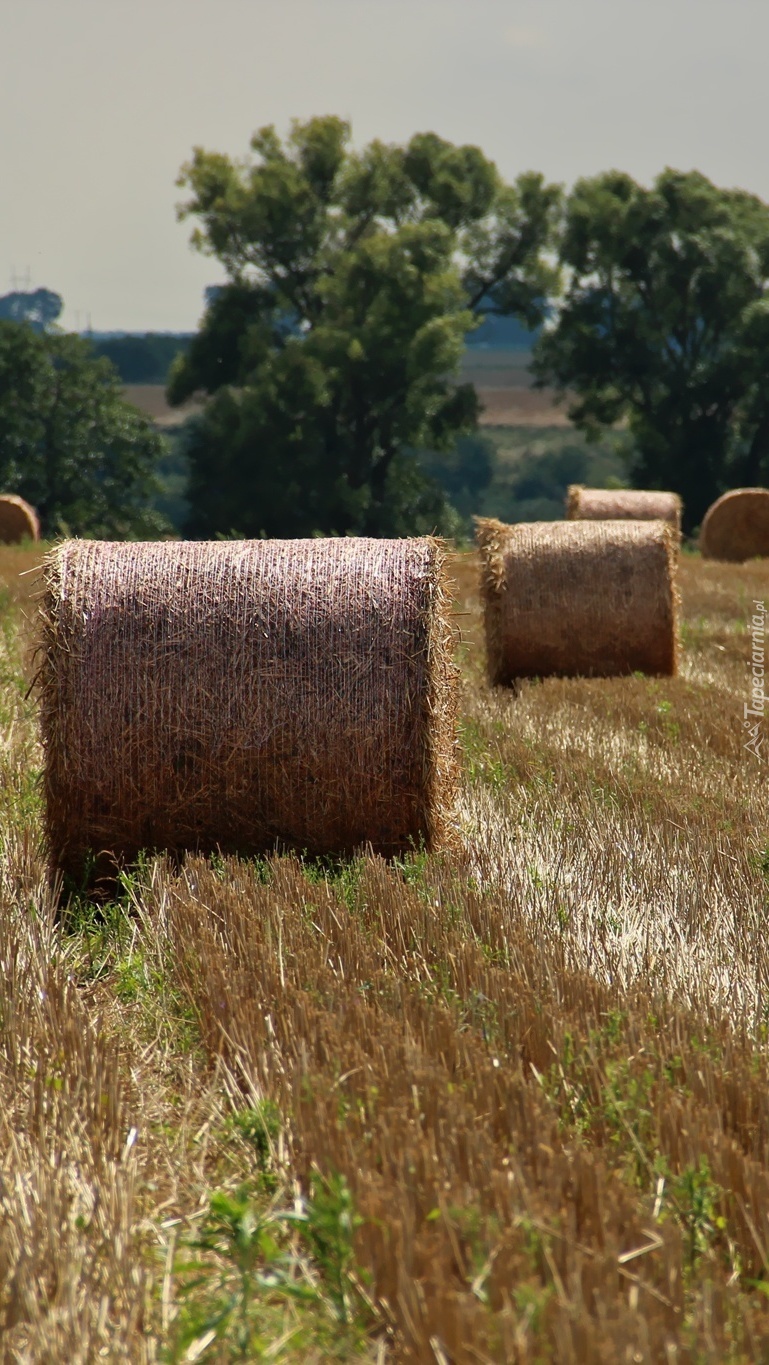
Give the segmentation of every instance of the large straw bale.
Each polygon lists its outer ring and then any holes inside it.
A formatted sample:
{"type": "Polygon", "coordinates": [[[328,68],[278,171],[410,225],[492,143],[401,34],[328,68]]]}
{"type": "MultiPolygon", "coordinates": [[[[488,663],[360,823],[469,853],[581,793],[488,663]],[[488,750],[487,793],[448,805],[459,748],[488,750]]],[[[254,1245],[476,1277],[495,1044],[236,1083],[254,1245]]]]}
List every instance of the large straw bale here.
{"type": "Polygon", "coordinates": [[[752,558],[769,556],[769,490],[762,488],[743,488],[733,490],[723,495],[711,505],[702,523],[699,542],[702,555],[707,558],[721,561],[742,562],[752,558]]]}
{"type": "Polygon", "coordinates": [[[94,853],[96,878],[146,848],[257,853],[282,845],[317,854],[343,854],[367,843],[386,856],[420,844],[432,849],[452,839],[456,775],[455,734],[457,690],[441,543],[431,538],[390,541],[343,538],[284,541],[125,544],[67,541],[46,557],[40,686],[47,829],[53,866],[82,880],[94,853]]]}
{"type": "Polygon", "coordinates": [[[26,540],[38,541],[40,537],[39,521],[35,509],[21,497],[11,494],[0,495],[0,544],[16,544],[26,540]]]}
{"type": "Polygon", "coordinates": [[[523,523],[509,526],[492,519],[476,519],[476,533],[480,551],[489,680],[494,684],[511,684],[516,678],[551,675],[572,676],[610,676],[636,672],[671,676],[677,669],[677,623],[678,601],[675,578],[677,546],[674,530],[665,522],[608,521],[523,523]]]}
{"type": "Polygon", "coordinates": [[[566,502],[566,517],[571,520],[663,520],[669,522],[680,535],[682,502],[678,494],[666,491],[590,488],[580,485],[569,485],[566,502]]]}

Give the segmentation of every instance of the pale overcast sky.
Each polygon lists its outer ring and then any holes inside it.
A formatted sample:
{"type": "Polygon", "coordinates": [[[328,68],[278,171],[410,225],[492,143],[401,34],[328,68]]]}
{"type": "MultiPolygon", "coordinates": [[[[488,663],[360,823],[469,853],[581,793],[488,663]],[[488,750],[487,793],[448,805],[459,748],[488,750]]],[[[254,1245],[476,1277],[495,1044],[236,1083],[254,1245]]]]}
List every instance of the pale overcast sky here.
{"type": "Polygon", "coordinates": [[[769,0],[0,0],[0,294],[10,288],[12,270],[64,295],[66,325],[129,330],[192,330],[200,317],[203,287],[222,278],[217,264],[189,250],[189,226],[175,221],[176,175],[194,144],[242,156],[252,130],[270,121],[286,132],[291,118],[333,113],[352,119],[355,140],[403,141],[422,129],[481,146],[508,179],[530,167],[563,182],[618,166],[646,183],[666,165],[700,169],[720,184],[745,187],[769,200],[769,152],[767,148],[769,0]]]}

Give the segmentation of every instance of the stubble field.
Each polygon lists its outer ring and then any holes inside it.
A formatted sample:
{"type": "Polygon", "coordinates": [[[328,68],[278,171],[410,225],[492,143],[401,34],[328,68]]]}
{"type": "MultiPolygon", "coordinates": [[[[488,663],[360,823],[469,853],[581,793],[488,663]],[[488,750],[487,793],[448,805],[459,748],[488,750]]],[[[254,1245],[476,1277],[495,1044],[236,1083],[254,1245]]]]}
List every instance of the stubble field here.
{"type": "Polygon", "coordinates": [[[455,559],[462,680],[462,850],[455,855],[319,864],[286,857],[254,862],[191,859],[180,869],[153,858],[123,878],[119,899],[100,908],[77,894],[58,912],[47,886],[38,791],[39,755],[27,652],[35,577],[17,578],[24,555],[0,552],[4,591],[0,628],[0,1352],[3,1362],[184,1361],[642,1362],[769,1360],[769,837],[766,764],[744,748],[752,603],[769,595],[769,565],[717,566],[683,555],[684,656],[680,678],[527,682],[516,696],[486,687],[474,557],[455,559]]]}

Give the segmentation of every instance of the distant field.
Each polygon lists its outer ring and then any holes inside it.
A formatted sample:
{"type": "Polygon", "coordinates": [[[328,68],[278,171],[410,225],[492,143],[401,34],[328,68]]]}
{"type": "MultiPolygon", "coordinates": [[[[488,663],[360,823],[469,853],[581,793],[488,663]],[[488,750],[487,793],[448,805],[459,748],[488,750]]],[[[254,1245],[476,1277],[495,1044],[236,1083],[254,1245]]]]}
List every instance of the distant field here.
{"type": "Polygon", "coordinates": [[[123,386],[123,394],[126,399],[161,427],[177,426],[193,413],[201,411],[203,404],[195,401],[186,403],[177,408],[169,406],[165,394],[165,386],[161,384],[130,384],[123,386]]]}
{"type": "MultiPolygon", "coordinates": [[[[476,385],[483,408],[480,424],[493,426],[566,427],[570,425],[563,408],[555,406],[551,390],[533,391],[527,367],[531,356],[527,352],[496,350],[467,352],[460,371],[462,382],[472,382],[476,385]]],[[[175,409],[168,405],[163,384],[124,385],[124,396],[161,427],[176,426],[190,414],[200,411],[202,404],[192,402],[175,409]]]]}
{"type": "Polygon", "coordinates": [[[530,353],[521,351],[485,350],[466,352],[460,371],[462,381],[475,383],[482,406],[481,426],[570,427],[570,423],[563,406],[556,406],[552,390],[534,390],[529,372],[530,353]]]}
{"type": "Polygon", "coordinates": [[[486,388],[528,388],[531,382],[528,370],[531,358],[530,352],[514,350],[492,349],[470,349],[465,352],[460,368],[462,380],[471,380],[486,388]]]}
{"type": "Polygon", "coordinates": [[[569,428],[571,424],[563,407],[556,406],[551,390],[536,391],[524,388],[491,388],[478,385],[477,389],[482,408],[480,422],[482,426],[507,426],[552,427],[569,428]]]}

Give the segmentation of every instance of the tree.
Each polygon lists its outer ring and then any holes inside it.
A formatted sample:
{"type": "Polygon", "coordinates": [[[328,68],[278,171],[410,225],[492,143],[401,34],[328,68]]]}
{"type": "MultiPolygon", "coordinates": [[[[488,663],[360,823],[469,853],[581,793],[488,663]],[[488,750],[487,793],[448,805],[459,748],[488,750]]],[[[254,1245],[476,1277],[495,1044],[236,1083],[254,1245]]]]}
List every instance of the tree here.
{"type": "Polygon", "coordinates": [[[188,334],[160,334],[146,333],[104,337],[88,337],[95,355],[105,357],[112,363],[124,384],[166,384],[172,364],[177,355],[187,347],[191,338],[188,334]]]}
{"type": "Polygon", "coordinates": [[[211,292],[202,328],[172,373],[168,397],[175,404],[200,391],[212,398],[190,433],[192,534],[237,530],[250,534],[299,535],[316,531],[394,534],[444,525],[446,501],[413,460],[413,448],[448,449],[477,423],[477,401],[473,387],[452,382],[474,311],[518,314],[531,326],[539,321],[552,274],[542,259],[559,195],[533,174],[508,187],[478,148],[453,146],[432,134],[416,135],[405,148],[374,142],[358,153],[351,149],[349,125],[330,116],[295,124],[284,142],[270,126],[253,135],[248,164],[197,148],[178,182],[192,192],[180,214],[198,219],[192,243],[220,260],[229,281],[211,292]]]}
{"type": "Polygon", "coordinates": [[[566,201],[559,254],[569,282],[554,325],[544,331],[535,348],[533,368],[539,382],[576,395],[568,415],[590,436],[625,418],[634,439],[633,481],[639,486],[673,489],[683,495],[687,530],[697,526],[712,500],[733,484],[755,484],[769,475],[769,208],[747,192],[719,190],[700,174],[666,170],[648,190],[618,171],[579,181],[566,201]]]}
{"type": "Polygon", "coordinates": [[[74,336],[37,333],[24,323],[0,322],[0,489],[20,494],[37,508],[44,534],[70,533],[110,538],[158,534],[169,528],[150,503],[156,489],[155,470],[165,446],[150,422],[121,398],[119,379],[108,361],[93,358],[88,343],[74,336]]]}
{"type": "Polygon", "coordinates": [[[14,291],[0,297],[0,320],[26,322],[36,331],[48,331],[57,320],[63,310],[63,301],[60,295],[46,288],[41,287],[33,291],[14,291]]]}
{"type": "Polygon", "coordinates": [[[424,449],[417,452],[418,464],[429,477],[444,490],[463,524],[460,528],[466,533],[470,530],[472,515],[479,513],[479,502],[492,480],[496,458],[495,448],[488,436],[477,433],[458,437],[452,450],[440,452],[424,449]]]}

